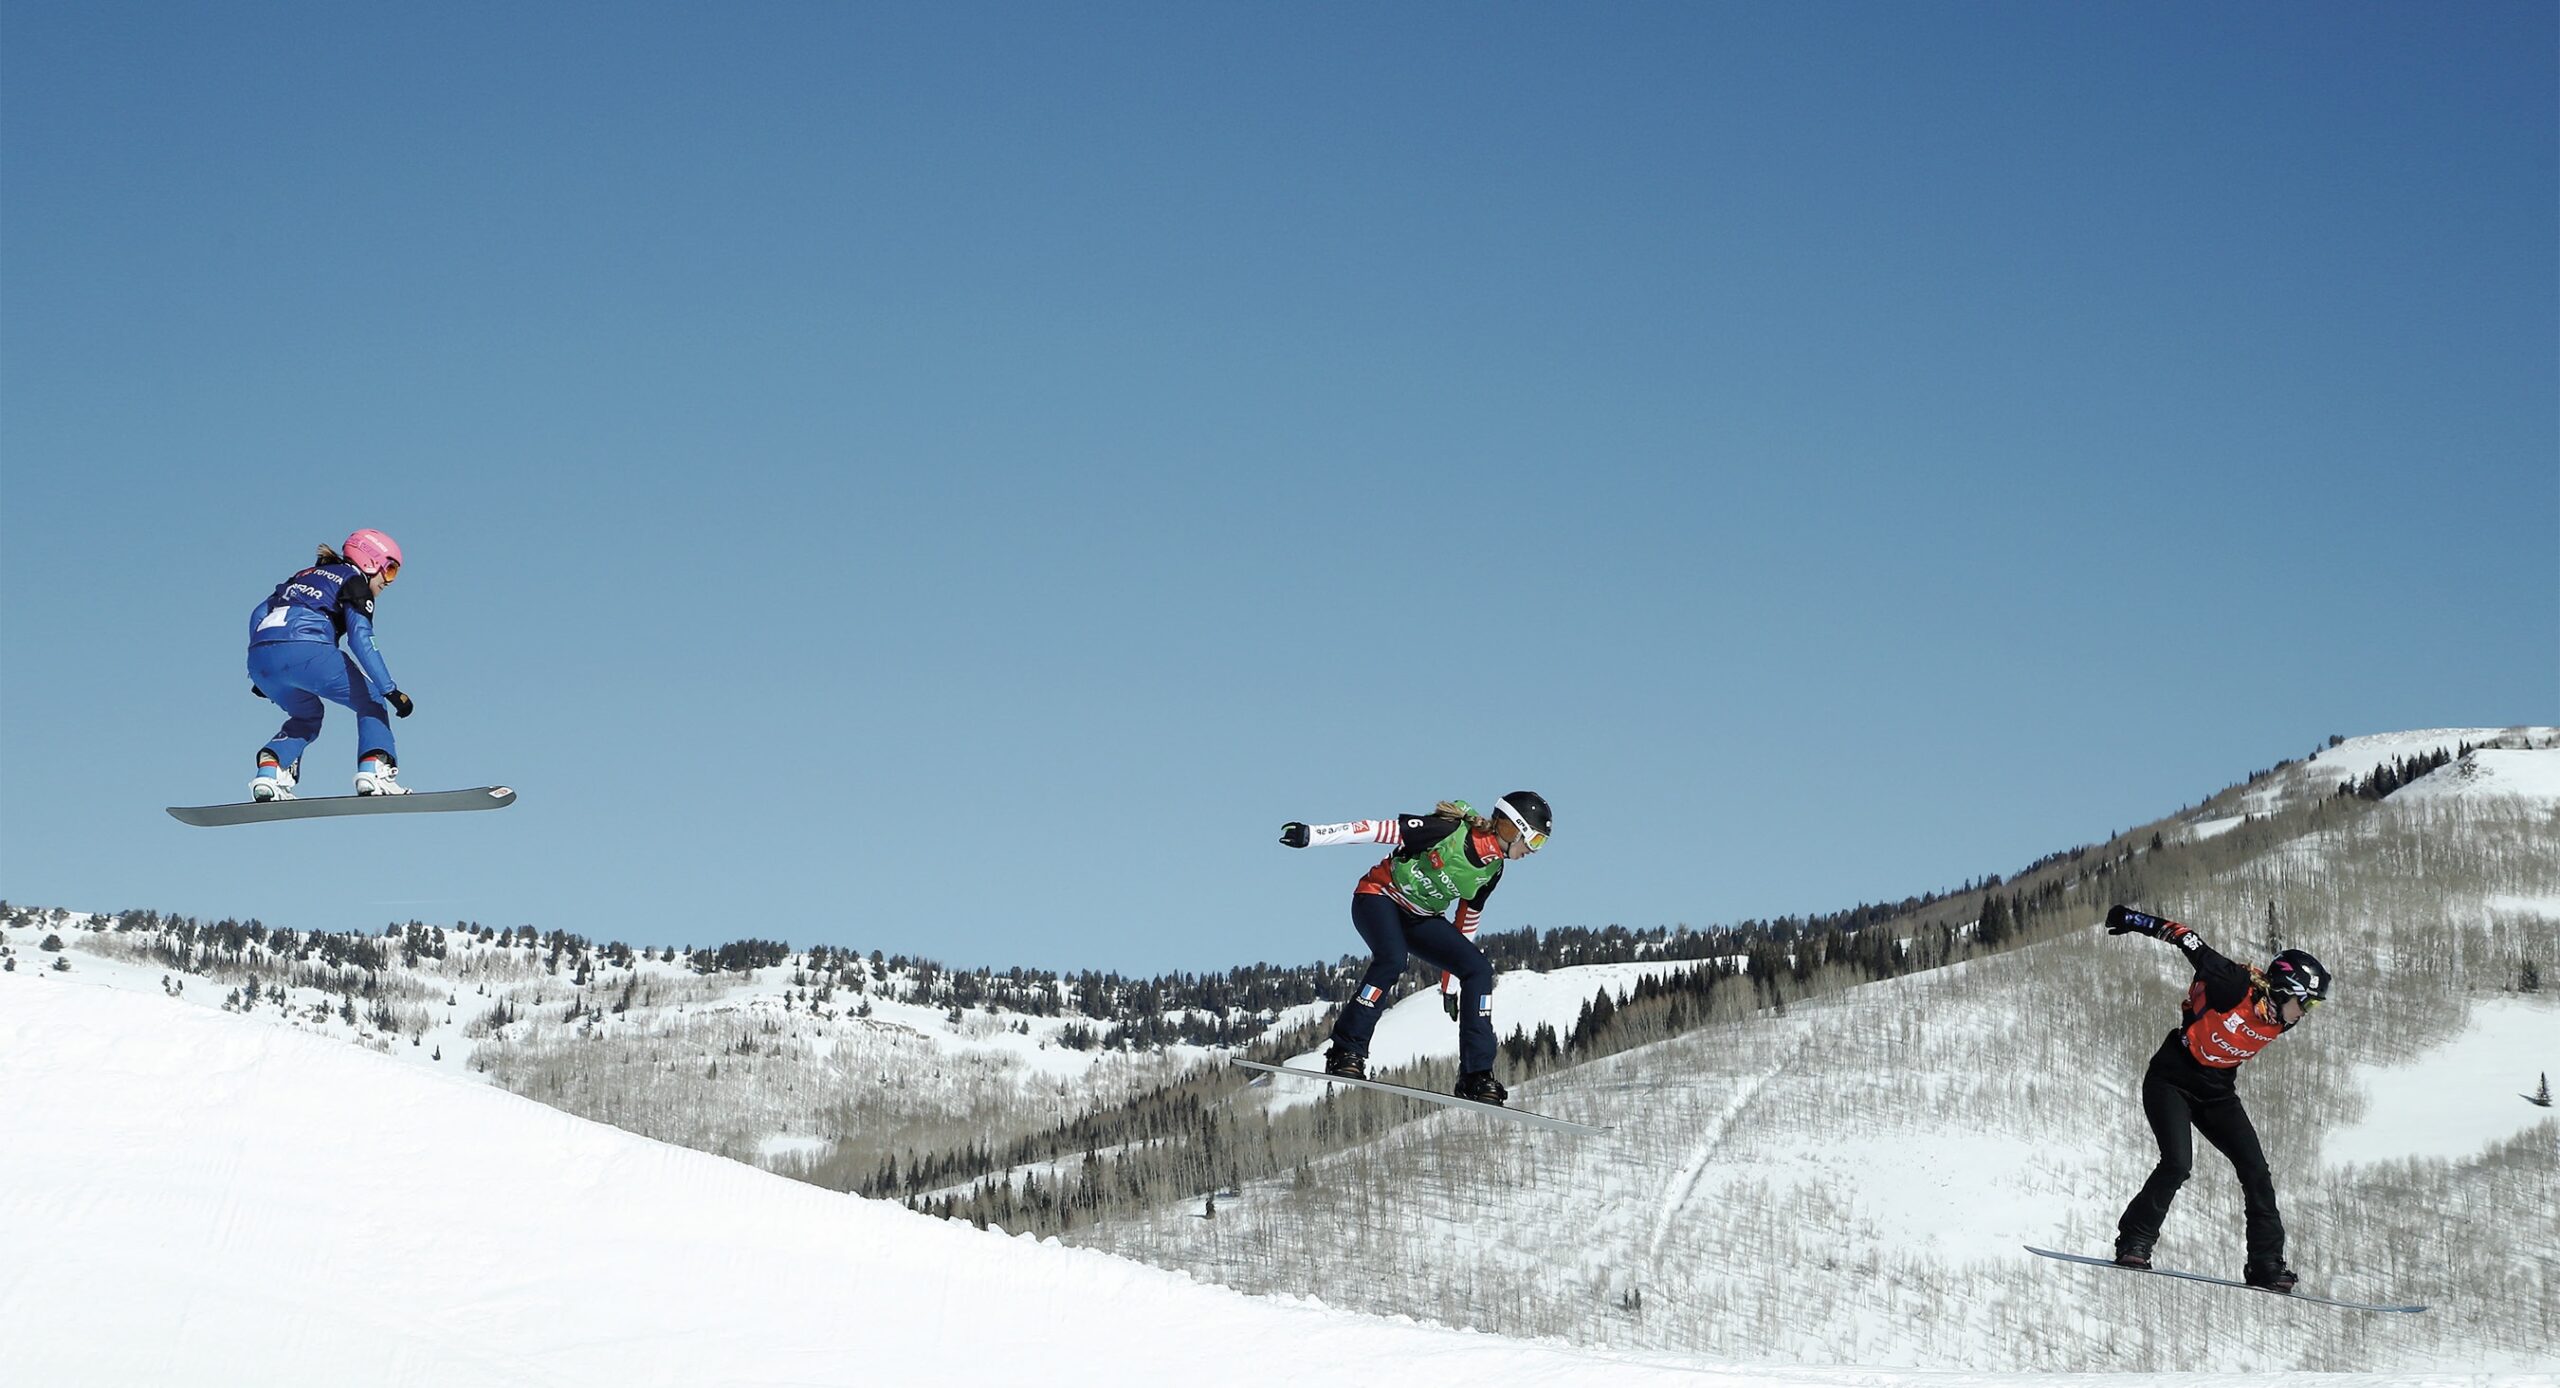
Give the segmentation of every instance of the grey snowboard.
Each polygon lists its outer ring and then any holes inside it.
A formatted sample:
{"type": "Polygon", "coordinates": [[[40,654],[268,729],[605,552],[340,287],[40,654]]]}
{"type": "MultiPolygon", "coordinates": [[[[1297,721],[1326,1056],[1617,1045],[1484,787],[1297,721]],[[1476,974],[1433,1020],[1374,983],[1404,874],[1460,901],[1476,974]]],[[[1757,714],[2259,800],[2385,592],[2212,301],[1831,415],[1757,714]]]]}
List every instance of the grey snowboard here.
{"type": "Polygon", "coordinates": [[[186,825],[205,827],[278,820],[375,814],[444,812],[503,809],[515,801],[515,791],[506,787],[484,787],[440,792],[413,792],[406,795],[313,797],[279,801],[256,801],[193,807],[168,807],[166,812],[186,825]]]}
{"type": "Polygon", "coordinates": [[[2043,1257],[2133,1273],[2162,1276],[2237,1288],[2265,1294],[2283,1296],[2290,1300],[2365,1311],[2396,1313],[2421,1313],[2429,1309],[2423,1305],[2385,1305],[2332,1299],[2298,1291],[2287,1293],[2252,1286],[2242,1281],[2164,1268],[2127,1268],[2107,1258],[2065,1253],[2027,1245],[2027,1251],[2043,1257]]]}
{"type": "Polygon", "coordinates": [[[1580,1135],[1597,1135],[1610,1129],[1546,1116],[1514,1108],[1459,1098],[1455,1095],[1379,1081],[1325,1075],[1321,1072],[1268,1064],[1231,1057],[1231,1063],[1242,1068],[1336,1084],[1345,1084],[1412,1097],[1456,1108],[1475,1111],[1531,1126],[1580,1135]]]}

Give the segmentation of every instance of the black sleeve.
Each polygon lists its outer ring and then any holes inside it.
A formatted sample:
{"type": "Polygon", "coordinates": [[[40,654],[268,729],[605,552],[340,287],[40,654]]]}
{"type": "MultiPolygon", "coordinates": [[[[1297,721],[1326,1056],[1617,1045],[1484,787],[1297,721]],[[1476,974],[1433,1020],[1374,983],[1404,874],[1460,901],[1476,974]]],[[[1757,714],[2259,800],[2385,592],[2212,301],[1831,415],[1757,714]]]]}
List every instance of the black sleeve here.
{"type": "Polygon", "coordinates": [[[2218,953],[2190,928],[2181,927],[2169,940],[2185,952],[2198,980],[2204,984],[2206,1001],[2214,1009],[2221,1010],[2236,1006],[2253,987],[2253,978],[2248,968],[2218,953]]]}
{"type": "Polygon", "coordinates": [[[338,591],[341,607],[351,608],[372,617],[375,594],[368,576],[359,570],[354,572],[338,591]]]}
{"type": "Polygon", "coordinates": [[[1498,873],[1487,881],[1467,903],[1472,909],[1481,912],[1499,884],[1502,876],[1498,873]]]}

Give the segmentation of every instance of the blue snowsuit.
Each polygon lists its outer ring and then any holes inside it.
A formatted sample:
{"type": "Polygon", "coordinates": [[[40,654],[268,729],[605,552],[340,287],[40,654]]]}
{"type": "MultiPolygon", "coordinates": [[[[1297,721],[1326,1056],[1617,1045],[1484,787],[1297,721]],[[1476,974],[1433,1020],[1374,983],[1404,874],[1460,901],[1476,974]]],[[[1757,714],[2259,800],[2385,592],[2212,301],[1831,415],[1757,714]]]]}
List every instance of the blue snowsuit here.
{"type": "Polygon", "coordinates": [[[397,688],[375,644],[372,621],[374,594],[371,580],[353,565],[341,562],[305,569],[289,578],[253,610],[246,669],[255,687],[287,713],[287,721],[266,746],[284,766],[296,766],[309,743],[319,735],[325,711],[324,699],[352,709],[358,717],[358,755],[376,750],[390,757],[397,752],[383,697],[397,688]],[[337,649],[343,636],[352,656],[337,649]]]}

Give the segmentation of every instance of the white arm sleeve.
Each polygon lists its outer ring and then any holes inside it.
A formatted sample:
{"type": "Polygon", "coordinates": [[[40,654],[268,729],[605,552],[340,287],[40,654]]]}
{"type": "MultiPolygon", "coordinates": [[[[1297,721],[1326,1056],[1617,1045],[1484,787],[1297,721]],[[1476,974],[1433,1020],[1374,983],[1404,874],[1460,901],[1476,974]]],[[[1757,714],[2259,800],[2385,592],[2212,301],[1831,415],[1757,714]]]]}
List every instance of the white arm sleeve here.
{"type": "Polygon", "coordinates": [[[1392,818],[1364,820],[1335,824],[1309,825],[1309,847],[1345,844],[1401,844],[1401,826],[1399,820],[1392,818]]]}

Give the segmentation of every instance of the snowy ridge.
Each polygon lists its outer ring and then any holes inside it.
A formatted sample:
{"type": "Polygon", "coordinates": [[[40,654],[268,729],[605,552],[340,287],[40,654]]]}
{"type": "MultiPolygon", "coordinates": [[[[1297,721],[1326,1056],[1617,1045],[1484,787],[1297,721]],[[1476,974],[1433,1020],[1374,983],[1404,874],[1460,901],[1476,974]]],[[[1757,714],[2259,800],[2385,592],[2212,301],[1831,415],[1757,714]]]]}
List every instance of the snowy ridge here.
{"type": "MultiPolygon", "coordinates": [[[[1034,1016],[901,1000],[913,976],[889,969],[862,994],[813,992],[803,954],[765,968],[708,974],[645,953],[625,964],[598,965],[585,983],[575,968],[546,969],[541,946],[491,945],[451,931],[447,957],[387,960],[358,1008],[342,993],[365,975],[352,967],[327,986],[269,984],[244,991],[240,969],[187,974],[150,955],[161,934],[120,928],[120,918],[74,912],[25,912],[30,924],[0,925],[0,945],[17,967],[0,976],[0,998],[66,961],[68,977],[353,1043],[403,1062],[573,1108],[639,1132],[796,1174],[817,1168],[857,1134],[845,1121],[873,1110],[884,1075],[896,1078],[899,1118],[939,1112],[957,1119],[999,1105],[1024,1124],[1055,1120],[1219,1058],[1217,1049],[1176,1043],[1141,1053],[1064,1043],[1075,1027],[1107,1038],[1117,1024],[1078,1015],[1034,1016]],[[606,1071],[637,1059],[659,1085],[670,1066],[686,1067],[684,1091],[608,1105],[563,1090],[560,1071],[606,1071]]],[[[1505,973],[1496,994],[1497,1032],[1568,1031],[1592,996],[1712,961],[1658,961],[1505,973]]],[[[1378,1070],[1456,1055],[1456,1029],[1428,986],[1392,1005],[1373,1048],[1378,1070]]],[[[1279,1034],[1327,1018],[1335,1007],[1319,1001],[1271,1012],[1264,1030],[1279,1034]]],[[[1284,1083],[1267,1091],[1275,1109],[1313,1102],[1323,1088],[1284,1083]]],[[[270,974],[278,959],[253,942],[242,955],[270,974]]],[[[1053,1178],[1072,1161],[1015,1171],[1053,1178]]]]}
{"type": "MultiPolygon", "coordinates": [[[[543,945],[486,944],[458,931],[433,930],[440,944],[450,939],[449,956],[401,962],[397,935],[383,937],[393,958],[377,973],[402,1024],[387,1028],[335,1015],[342,996],[334,987],[264,986],[248,999],[217,959],[212,978],[190,975],[146,954],[160,932],[125,933],[117,916],[70,911],[38,914],[25,925],[0,925],[0,943],[17,951],[20,970],[52,967],[54,954],[39,951],[42,939],[57,935],[67,943],[75,971],[88,981],[172,998],[356,1042],[387,1053],[442,1050],[444,1061],[404,1054],[455,1076],[485,1076],[472,1057],[493,1035],[523,1037],[552,1024],[588,1035],[627,1033],[679,1014],[706,1019],[726,1017],[753,1022],[797,1012],[813,1023],[842,1023],[846,1032],[898,1033],[924,1039],[945,1051],[1001,1058],[1048,1077],[1077,1078],[1091,1070],[1102,1052],[1061,1045],[1062,1034],[1079,1024],[1107,1038],[1116,1023],[1073,1015],[1035,1017],[970,1006],[952,1021],[950,1007],[904,1000],[912,973],[885,972],[877,989],[793,1005],[812,990],[796,953],[777,966],[709,974],[645,953],[626,964],[596,966],[592,984],[545,967],[543,945]],[[653,999],[623,1012],[613,1004],[631,982],[650,987],[653,999]],[[518,1020],[483,1026],[502,1000],[518,1020]]],[[[252,943],[240,952],[251,963],[281,967],[286,959],[252,943]]],[[[1175,1045],[1167,1050],[1193,1061],[1207,1056],[1207,1049],[1175,1045]]],[[[352,985],[362,972],[350,965],[342,971],[352,985]]]]}
{"type": "Polygon", "coordinates": [[[2504,728],[2448,728],[2349,737],[2303,761],[2287,765],[2262,782],[2249,788],[2241,797],[2245,814],[2262,815],[2336,792],[2346,784],[2372,775],[2377,769],[2402,759],[2452,751],[2466,743],[2516,751],[2560,748],[2560,728],[2545,726],[2519,726],[2504,728]]]}
{"type": "Polygon", "coordinates": [[[401,934],[333,937],[381,948],[378,970],[316,959],[306,935],[280,953],[253,939],[196,937],[190,971],[169,963],[170,932],[120,916],[26,909],[0,928],[0,998],[41,974],[69,977],[341,1040],[443,1074],[559,1103],[595,1072],[615,1068],[649,1076],[650,1088],[603,1107],[619,1126],[786,1170],[808,1170],[860,1133],[846,1119],[965,1115],[995,1106],[1054,1117],[1208,1059],[1209,1048],[1175,1043],[1137,1054],[1105,1046],[1119,1024],[1072,1013],[1042,1016],[916,1001],[917,971],[867,966],[860,989],[828,987],[800,953],[767,967],[706,973],[646,950],[615,961],[597,948],[551,956],[542,942],[491,942],[459,929],[409,927],[434,953],[403,952],[401,934]],[[886,1075],[895,1075],[900,1104],[892,1115],[871,1104],[886,1075]]]}
{"type": "Polygon", "coordinates": [[[2424,802],[2452,797],[2500,797],[2560,807],[2560,749],[2532,749],[2480,748],[2406,786],[2392,798],[2396,801],[2424,802]]]}

